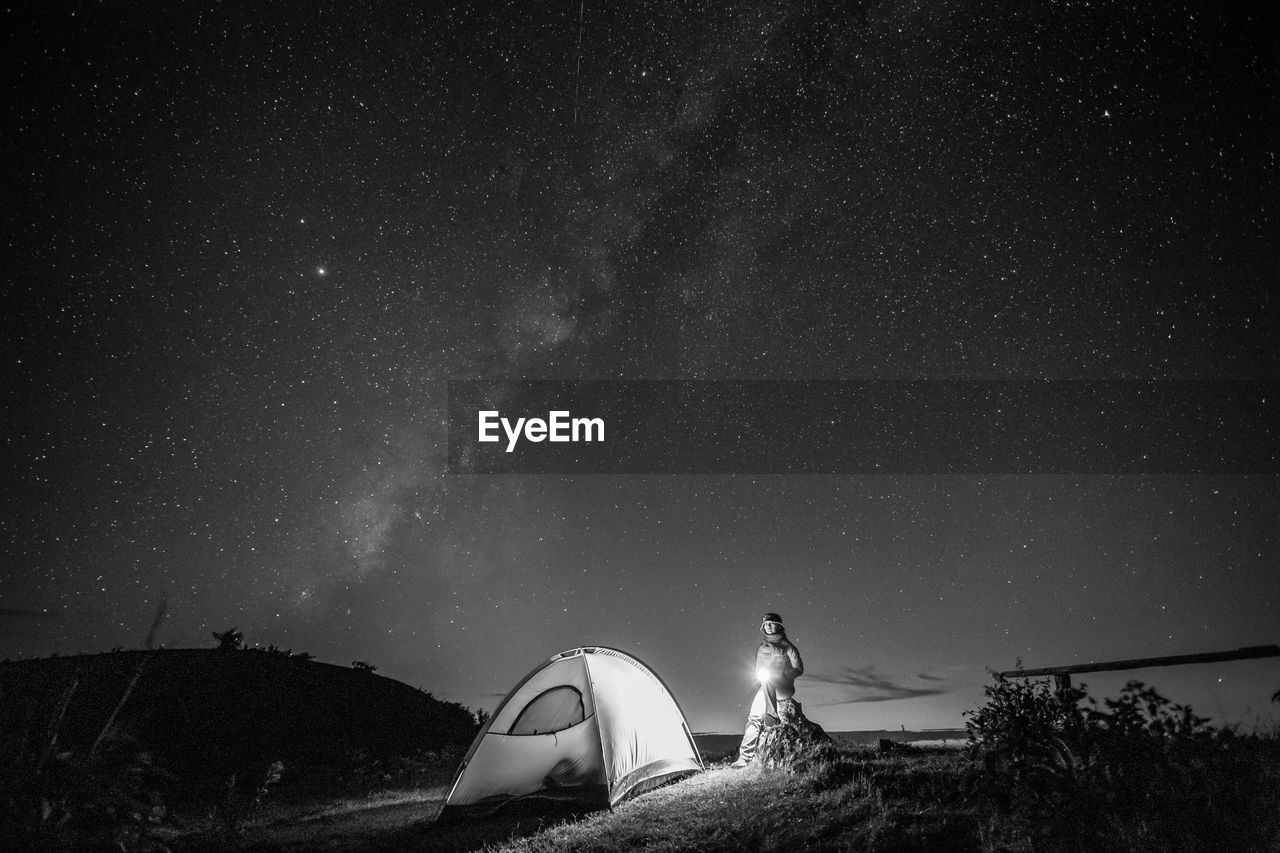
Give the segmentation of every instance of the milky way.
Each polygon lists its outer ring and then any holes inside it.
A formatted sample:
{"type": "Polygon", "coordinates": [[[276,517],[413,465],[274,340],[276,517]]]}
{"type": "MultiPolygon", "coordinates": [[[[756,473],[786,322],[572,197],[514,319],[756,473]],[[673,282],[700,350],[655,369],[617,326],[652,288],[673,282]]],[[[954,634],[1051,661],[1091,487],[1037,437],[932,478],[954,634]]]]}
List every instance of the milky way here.
{"type": "MultiPolygon", "coordinates": [[[[750,661],[760,612],[781,611],[806,656],[814,718],[834,728],[955,724],[980,695],[986,670],[1274,643],[1279,590],[1276,477],[459,477],[446,469],[444,382],[468,378],[925,379],[1276,378],[1276,14],[1269,4],[932,2],[769,3],[586,4],[580,54],[576,4],[303,4],[293,8],[71,3],[5,13],[4,198],[6,284],[0,654],[32,656],[138,645],[161,597],[169,602],[160,642],[202,646],[227,627],[335,662],[371,660],[386,674],[472,705],[488,705],[539,659],[583,642],[617,646],[649,661],[671,685],[698,730],[738,727],[752,691],[750,661]]],[[[1161,672],[1154,680],[1201,713],[1237,720],[1264,712],[1276,678],[1263,664],[1161,672]]]]}

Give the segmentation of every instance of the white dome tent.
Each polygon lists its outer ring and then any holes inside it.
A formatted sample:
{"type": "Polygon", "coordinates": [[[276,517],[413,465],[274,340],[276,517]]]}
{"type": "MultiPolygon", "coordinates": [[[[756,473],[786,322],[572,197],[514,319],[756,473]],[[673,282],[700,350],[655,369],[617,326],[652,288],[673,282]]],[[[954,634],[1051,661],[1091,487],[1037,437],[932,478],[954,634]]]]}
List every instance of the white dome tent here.
{"type": "Polygon", "coordinates": [[[559,653],[533,670],[509,693],[479,733],[463,761],[445,803],[443,816],[487,811],[520,797],[545,796],[610,806],[671,779],[703,770],[701,759],[680,708],[660,678],[640,660],[614,649],[590,645],[559,653]]]}

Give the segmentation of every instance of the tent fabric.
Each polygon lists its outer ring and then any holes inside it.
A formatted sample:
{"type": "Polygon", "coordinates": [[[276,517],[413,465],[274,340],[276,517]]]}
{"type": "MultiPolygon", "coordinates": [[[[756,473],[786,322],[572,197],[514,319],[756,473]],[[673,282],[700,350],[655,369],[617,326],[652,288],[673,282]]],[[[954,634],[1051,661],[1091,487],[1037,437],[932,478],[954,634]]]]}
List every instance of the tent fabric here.
{"type": "Polygon", "coordinates": [[[639,660],[618,650],[601,647],[582,647],[557,654],[528,674],[509,694],[477,736],[459,770],[445,805],[445,814],[490,809],[517,798],[535,796],[565,797],[600,805],[612,805],[672,778],[703,770],[701,759],[678,704],[656,674],[639,660]]]}
{"type": "Polygon", "coordinates": [[[536,697],[522,710],[508,733],[515,735],[526,735],[554,733],[582,722],[586,717],[582,694],[572,686],[563,685],[548,689],[536,697]]]}

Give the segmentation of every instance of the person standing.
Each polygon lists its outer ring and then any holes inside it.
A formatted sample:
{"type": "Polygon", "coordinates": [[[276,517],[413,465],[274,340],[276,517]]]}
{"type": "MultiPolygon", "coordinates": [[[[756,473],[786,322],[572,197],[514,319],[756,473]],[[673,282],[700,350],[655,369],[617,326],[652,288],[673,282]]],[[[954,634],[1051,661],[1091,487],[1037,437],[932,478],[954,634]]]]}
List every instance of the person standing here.
{"type": "Polygon", "coordinates": [[[757,649],[755,667],[759,686],[752,703],[737,760],[731,766],[737,768],[745,767],[754,760],[761,733],[766,726],[802,718],[799,704],[795,699],[795,679],[804,673],[803,662],[798,649],[788,638],[780,614],[765,613],[759,631],[765,635],[757,649]]]}

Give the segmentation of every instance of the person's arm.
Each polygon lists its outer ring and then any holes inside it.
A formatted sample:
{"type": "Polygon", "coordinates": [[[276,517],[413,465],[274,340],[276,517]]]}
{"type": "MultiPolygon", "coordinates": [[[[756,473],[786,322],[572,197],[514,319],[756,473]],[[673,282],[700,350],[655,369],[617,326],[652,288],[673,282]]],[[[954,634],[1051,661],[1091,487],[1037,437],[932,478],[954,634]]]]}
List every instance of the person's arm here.
{"type": "Polygon", "coordinates": [[[787,654],[793,677],[798,677],[804,674],[804,666],[799,651],[794,644],[789,642],[788,645],[787,654]]]}

